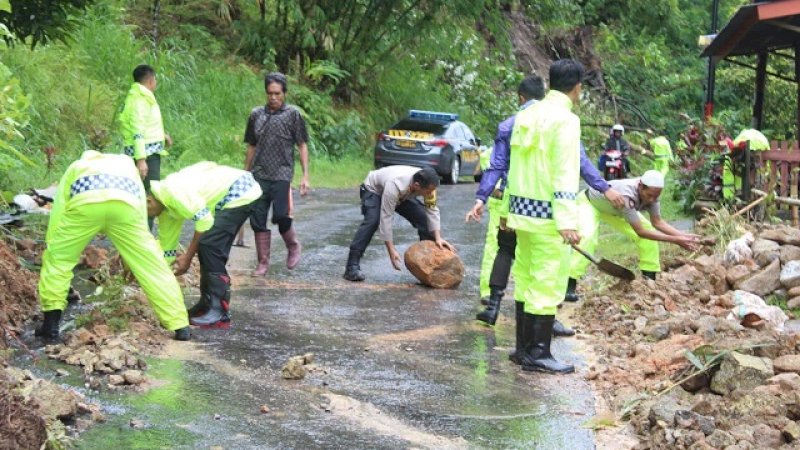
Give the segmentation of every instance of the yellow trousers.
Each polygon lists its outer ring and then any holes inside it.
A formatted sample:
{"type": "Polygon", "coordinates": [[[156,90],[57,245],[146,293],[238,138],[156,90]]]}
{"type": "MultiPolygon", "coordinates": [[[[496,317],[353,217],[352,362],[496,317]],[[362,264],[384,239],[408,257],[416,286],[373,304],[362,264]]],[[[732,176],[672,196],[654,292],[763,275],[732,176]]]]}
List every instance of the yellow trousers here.
{"type": "MultiPolygon", "coordinates": [[[[614,229],[630,238],[637,244],[639,252],[639,268],[644,271],[660,272],[660,257],[658,241],[640,238],[631,226],[624,218],[600,212],[592,206],[585,194],[581,193],[578,197],[578,207],[579,213],[578,224],[578,231],[581,238],[581,248],[594,255],[598,243],[599,225],[601,221],[608,224],[614,229]]],[[[579,279],[584,275],[590,262],[577,252],[572,252],[571,261],[570,278],[579,279]]],[[[648,219],[639,214],[640,223],[648,230],[655,230],[648,219]]]]}
{"type": "Polygon", "coordinates": [[[162,325],[169,330],[176,330],[189,325],[188,318],[179,284],[162,255],[162,251],[147,227],[146,217],[133,206],[121,201],[85,204],[65,211],[58,230],[52,234],[44,254],[39,284],[39,294],[42,311],[63,310],[67,307],[66,297],[73,275],[73,269],[79,261],[82,251],[99,232],[105,234],[113,243],[141,286],[162,325]]]}
{"type": "Polygon", "coordinates": [[[515,282],[515,300],[524,302],[524,310],[526,314],[545,315],[555,315],[559,304],[563,301],[569,277],[570,259],[570,247],[564,243],[553,221],[535,232],[516,230],[517,244],[515,255],[515,261],[512,271],[515,282]]]}

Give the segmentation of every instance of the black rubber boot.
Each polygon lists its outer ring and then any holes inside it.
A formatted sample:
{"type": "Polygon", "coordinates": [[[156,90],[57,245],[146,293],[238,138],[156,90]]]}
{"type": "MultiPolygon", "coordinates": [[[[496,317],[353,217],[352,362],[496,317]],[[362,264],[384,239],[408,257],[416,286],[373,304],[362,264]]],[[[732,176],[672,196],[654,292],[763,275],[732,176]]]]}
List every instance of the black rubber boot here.
{"type": "Polygon", "coordinates": [[[203,316],[190,318],[190,324],[205,328],[229,328],[230,324],[230,318],[228,313],[230,298],[230,279],[228,275],[223,273],[209,273],[208,290],[205,296],[208,297],[209,309],[203,316]]]}
{"type": "Polygon", "coordinates": [[[175,332],[174,339],[180,341],[189,341],[191,337],[191,333],[189,325],[185,327],[175,330],[175,332]]]}
{"type": "Polygon", "coordinates": [[[200,299],[191,307],[187,311],[189,318],[202,316],[209,310],[210,306],[208,302],[208,296],[206,295],[208,290],[208,277],[210,276],[201,269],[200,290],[200,299]]]}
{"type": "Polygon", "coordinates": [[[365,280],[365,275],[361,272],[360,267],[360,259],[361,255],[355,250],[351,249],[349,254],[345,272],[343,278],[349,281],[360,282],[365,280]]]}
{"type": "Polygon", "coordinates": [[[533,340],[527,343],[523,354],[521,360],[522,369],[526,371],[538,371],[556,374],[561,374],[572,373],[575,369],[573,365],[565,364],[558,361],[552,356],[550,348],[552,337],[555,316],[525,314],[526,329],[529,327],[533,329],[533,340]]]}
{"type": "Polygon", "coordinates": [[[563,301],[571,302],[575,302],[579,301],[579,297],[576,291],[577,285],[577,279],[569,278],[567,290],[563,301]]]}
{"type": "Polygon", "coordinates": [[[500,304],[504,294],[502,290],[498,289],[492,288],[488,304],[484,310],[476,315],[476,319],[485,323],[491,326],[495,325],[500,309],[500,304]]]}
{"type": "Polygon", "coordinates": [[[71,286],[70,287],[67,296],[67,300],[69,304],[76,304],[80,302],[81,300],[81,296],[79,292],[71,286]]]}
{"type": "Polygon", "coordinates": [[[516,336],[515,350],[509,355],[509,360],[516,364],[520,364],[520,356],[523,352],[525,346],[525,342],[533,338],[526,339],[526,335],[524,306],[524,302],[515,301],[516,336]]]}
{"type": "Polygon", "coordinates": [[[481,297],[479,301],[480,304],[484,306],[488,305],[489,303],[489,297],[481,297]]]}
{"type": "Polygon", "coordinates": [[[562,323],[555,318],[553,328],[553,336],[558,337],[569,337],[575,335],[575,330],[567,327],[562,323]]]}
{"type": "Polygon", "coordinates": [[[62,312],[61,310],[53,310],[44,312],[44,319],[41,327],[35,330],[35,336],[40,337],[46,340],[57,340],[59,337],[59,329],[62,312]]]}
{"type": "Polygon", "coordinates": [[[644,277],[651,280],[656,280],[656,278],[657,272],[651,271],[642,271],[642,273],[643,277],[644,277]]]}

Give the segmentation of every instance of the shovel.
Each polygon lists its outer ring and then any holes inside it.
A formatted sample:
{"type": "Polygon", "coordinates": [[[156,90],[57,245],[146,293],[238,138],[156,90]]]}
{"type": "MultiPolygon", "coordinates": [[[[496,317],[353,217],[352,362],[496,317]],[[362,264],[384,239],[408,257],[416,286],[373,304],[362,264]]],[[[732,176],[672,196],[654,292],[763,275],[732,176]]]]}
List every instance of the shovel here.
{"type": "Polygon", "coordinates": [[[593,256],[576,245],[572,243],[572,247],[581,254],[598,267],[599,270],[605,273],[618,278],[630,281],[634,280],[635,276],[633,272],[626,268],[603,258],[599,261],[593,256]]]}

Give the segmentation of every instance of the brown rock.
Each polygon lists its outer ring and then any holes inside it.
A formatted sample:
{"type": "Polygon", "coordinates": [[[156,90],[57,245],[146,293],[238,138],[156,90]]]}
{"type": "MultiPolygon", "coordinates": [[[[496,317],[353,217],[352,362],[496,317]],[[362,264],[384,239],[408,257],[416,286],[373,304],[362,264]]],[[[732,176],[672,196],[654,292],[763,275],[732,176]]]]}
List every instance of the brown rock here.
{"type": "Polygon", "coordinates": [[[743,264],[739,264],[732,267],[727,270],[726,277],[727,281],[732,285],[736,285],[740,281],[741,281],[751,274],[754,271],[747,265],[743,264]]]}
{"type": "Polygon", "coordinates": [[[780,247],[780,259],[783,264],[793,260],[800,260],[800,247],[793,245],[785,245],[780,247]]]}
{"type": "Polygon", "coordinates": [[[776,260],[780,261],[780,246],[776,241],[768,240],[761,238],[763,239],[756,239],[752,245],[753,259],[757,262],[759,266],[763,267],[776,260]]]}
{"type": "Polygon", "coordinates": [[[31,396],[40,405],[40,409],[45,416],[51,418],[66,418],[74,416],[78,410],[78,402],[75,394],[45,380],[36,380],[31,392],[31,396]]]}
{"type": "Polygon", "coordinates": [[[73,347],[85,345],[96,341],[97,337],[91,332],[84,328],[79,328],[72,333],[69,338],[69,346],[73,347]]]}
{"type": "Polygon", "coordinates": [[[31,239],[18,239],[14,243],[18,251],[24,251],[35,252],[36,246],[36,242],[31,239]]]}
{"type": "Polygon", "coordinates": [[[783,390],[788,391],[795,391],[800,392],[800,375],[794,372],[787,372],[778,374],[767,380],[768,383],[780,386],[783,390]]]}
{"type": "Polygon", "coordinates": [[[743,280],[736,285],[736,289],[747,291],[757,295],[763,297],[781,287],[780,279],[781,271],[781,265],[779,260],[774,260],[769,265],[743,280]]]}
{"type": "Polygon", "coordinates": [[[127,384],[136,385],[142,384],[146,380],[141,371],[135,370],[127,370],[122,373],[124,379],[127,384]]]}
{"type": "Polygon", "coordinates": [[[798,297],[794,297],[787,301],[787,307],[790,309],[795,309],[800,308],[800,296],[796,296],[798,297]]]}
{"type": "Polygon", "coordinates": [[[792,372],[800,374],[800,355],[786,355],[777,358],[773,361],[773,365],[776,372],[782,373],[785,372],[792,372]]]}
{"type": "Polygon", "coordinates": [[[432,241],[421,241],[414,244],[406,251],[404,259],[407,269],[424,285],[436,288],[452,289],[457,287],[464,278],[465,270],[463,263],[458,255],[446,249],[441,249],[432,241]]]}
{"type": "Polygon", "coordinates": [[[787,295],[788,298],[791,298],[800,296],[800,286],[796,286],[798,287],[794,287],[788,290],[787,295]]]}
{"type": "Polygon", "coordinates": [[[281,370],[281,374],[284,379],[298,380],[303,379],[306,375],[306,370],[304,366],[305,361],[303,356],[295,356],[291,357],[281,370]]]}
{"type": "Polygon", "coordinates": [[[670,373],[687,365],[687,361],[684,355],[687,349],[691,350],[697,347],[703,343],[702,337],[695,335],[673,335],[667,339],[653,344],[653,351],[649,354],[642,356],[646,371],[650,373],[670,373]]]}
{"type": "Polygon", "coordinates": [[[119,375],[109,375],[108,380],[109,384],[114,386],[119,385],[125,384],[125,380],[123,376],[119,375]]]}
{"type": "Polygon", "coordinates": [[[260,412],[263,414],[268,414],[270,411],[270,409],[268,405],[264,404],[260,406],[260,412]]]}
{"type": "Polygon", "coordinates": [[[794,245],[800,245],[800,230],[790,227],[783,226],[765,230],[758,237],[783,244],[794,245]]]}
{"type": "Polygon", "coordinates": [[[766,424],[762,424],[756,425],[753,430],[754,439],[757,439],[759,444],[758,448],[780,448],[784,443],[783,437],[781,431],[775,429],[766,424]]]}
{"type": "Polygon", "coordinates": [[[85,249],[81,258],[81,264],[88,268],[92,269],[96,269],[101,267],[107,262],[108,258],[108,253],[105,249],[90,245],[85,249]]]}
{"type": "Polygon", "coordinates": [[[787,442],[792,442],[800,439],[800,426],[796,422],[790,421],[783,429],[782,434],[784,438],[785,438],[787,442]]]}
{"type": "Polygon", "coordinates": [[[768,379],[774,376],[774,369],[772,361],[767,358],[760,358],[753,356],[743,354],[734,351],[726,355],[720,366],[720,368],[714,375],[710,386],[712,391],[718,394],[726,395],[739,389],[748,391],[762,384],[768,379]]]}

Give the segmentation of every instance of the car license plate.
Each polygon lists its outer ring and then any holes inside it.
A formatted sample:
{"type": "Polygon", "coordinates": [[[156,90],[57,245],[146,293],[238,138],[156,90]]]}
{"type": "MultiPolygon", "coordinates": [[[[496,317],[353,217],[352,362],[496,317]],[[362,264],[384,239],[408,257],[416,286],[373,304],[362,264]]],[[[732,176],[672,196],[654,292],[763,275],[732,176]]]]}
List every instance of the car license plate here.
{"type": "Polygon", "coordinates": [[[398,147],[407,148],[414,148],[416,147],[416,143],[415,141],[407,140],[396,140],[395,142],[398,147]]]}
{"type": "Polygon", "coordinates": [[[618,162],[616,161],[606,161],[605,163],[606,167],[618,167],[618,162]]]}

